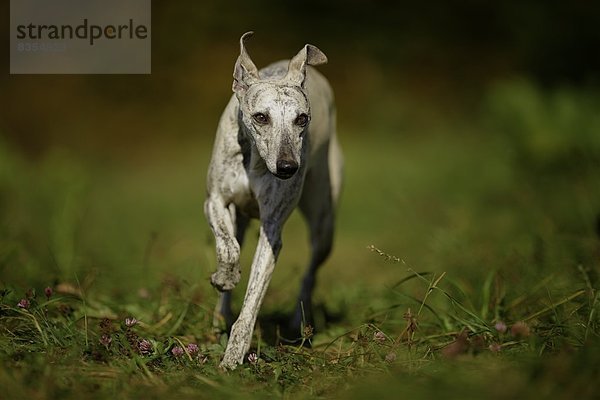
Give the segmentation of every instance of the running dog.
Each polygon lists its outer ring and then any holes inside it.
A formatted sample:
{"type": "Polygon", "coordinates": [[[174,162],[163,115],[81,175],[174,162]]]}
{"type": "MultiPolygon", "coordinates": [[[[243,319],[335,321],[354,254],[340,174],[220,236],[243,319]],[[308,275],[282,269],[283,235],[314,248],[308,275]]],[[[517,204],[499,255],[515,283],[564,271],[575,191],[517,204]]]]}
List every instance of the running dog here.
{"type": "Polygon", "coordinates": [[[292,325],[299,331],[302,324],[312,319],[311,299],[317,269],[330,254],[333,239],[335,208],[341,191],[343,162],[342,155],[336,136],[336,113],[332,89],[325,78],[312,67],[326,63],[328,58],[315,46],[307,44],[291,59],[274,63],[259,71],[249,56],[244,43],[254,32],[247,32],[240,38],[240,54],[235,65],[232,87],[234,94],[225,109],[219,122],[207,179],[207,198],[204,205],[205,214],[215,237],[217,264],[217,270],[211,277],[211,284],[221,292],[215,315],[217,321],[225,321],[231,331],[221,368],[233,369],[242,362],[250,346],[257,315],[270,281],[282,244],[281,235],[284,224],[297,205],[307,221],[310,233],[311,255],[307,273],[304,277],[292,325]],[[260,231],[243,305],[234,324],[230,307],[231,291],[240,280],[240,248],[246,228],[251,218],[260,219],[260,231]]]}

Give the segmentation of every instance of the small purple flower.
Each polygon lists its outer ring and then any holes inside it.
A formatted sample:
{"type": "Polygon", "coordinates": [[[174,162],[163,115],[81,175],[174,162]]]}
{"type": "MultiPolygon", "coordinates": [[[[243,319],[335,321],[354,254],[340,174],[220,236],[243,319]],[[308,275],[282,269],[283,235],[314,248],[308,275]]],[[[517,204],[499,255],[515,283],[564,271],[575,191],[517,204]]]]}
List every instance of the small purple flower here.
{"type": "Polygon", "coordinates": [[[314,334],[314,329],[311,325],[307,325],[304,327],[303,334],[303,338],[306,339],[310,339],[314,334]]]}
{"type": "Polygon", "coordinates": [[[153,351],[153,347],[152,343],[148,340],[146,339],[142,339],[138,344],[138,349],[142,355],[148,355],[152,353],[153,351]]]}
{"type": "Polygon", "coordinates": [[[30,305],[30,301],[28,299],[24,298],[17,303],[17,307],[24,309],[29,309],[30,305]]]}
{"type": "Polygon", "coordinates": [[[257,363],[259,358],[257,354],[253,352],[254,353],[250,353],[247,358],[248,362],[252,364],[256,364],[257,363]]]}
{"type": "Polygon", "coordinates": [[[378,331],[374,333],[373,338],[374,341],[379,344],[383,344],[386,340],[386,336],[383,332],[379,331],[378,331]]]}
{"type": "Polygon", "coordinates": [[[395,352],[391,352],[387,354],[385,358],[385,361],[389,363],[393,363],[396,360],[397,356],[395,352]]]}
{"type": "Polygon", "coordinates": [[[505,333],[507,330],[507,326],[504,322],[500,321],[498,321],[494,326],[497,332],[498,331],[500,333],[505,333]]]}
{"type": "Polygon", "coordinates": [[[136,318],[132,317],[125,319],[125,323],[126,327],[130,328],[131,327],[135,326],[138,322],[138,320],[136,318]]]}
{"type": "Polygon", "coordinates": [[[198,354],[199,350],[199,349],[198,345],[194,343],[191,343],[187,345],[187,352],[192,356],[198,354]]]}
{"type": "Polygon", "coordinates": [[[493,343],[489,345],[489,350],[494,353],[496,353],[500,352],[501,348],[501,345],[498,343],[493,343]]]}
{"type": "Polygon", "coordinates": [[[46,287],[44,291],[45,295],[48,301],[50,299],[53,294],[53,289],[50,287],[46,287]]]}
{"type": "Polygon", "coordinates": [[[520,321],[516,323],[511,327],[511,334],[517,338],[525,338],[530,336],[531,332],[530,327],[524,321],[520,321]]]}
{"type": "Polygon", "coordinates": [[[185,353],[184,349],[183,348],[179,346],[174,346],[171,351],[172,355],[176,357],[180,357],[184,355],[185,353]]]}
{"type": "Polygon", "coordinates": [[[107,348],[109,347],[112,341],[112,339],[110,335],[104,334],[100,337],[99,341],[100,343],[101,344],[107,348]]]}

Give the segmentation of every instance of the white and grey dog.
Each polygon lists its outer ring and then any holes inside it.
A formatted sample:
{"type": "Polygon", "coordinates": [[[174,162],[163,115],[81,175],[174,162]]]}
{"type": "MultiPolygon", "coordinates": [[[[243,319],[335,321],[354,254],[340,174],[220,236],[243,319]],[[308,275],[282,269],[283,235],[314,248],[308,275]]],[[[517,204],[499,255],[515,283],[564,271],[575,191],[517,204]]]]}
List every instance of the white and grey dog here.
{"type": "Polygon", "coordinates": [[[245,41],[253,32],[248,32],[240,38],[240,54],[234,68],[233,95],[220,120],[208,173],[207,194],[204,210],[216,240],[217,270],[211,277],[211,282],[221,293],[215,313],[216,321],[225,320],[228,327],[233,321],[230,305],[231,291],[240,280],[240,250],[245,230],[251,217],[260,219],[260,233],[243,305],[238,318],[232,328],[221,367],[232,369],[243,362],[244,355],[249,349],[258,312],[272,275],[278,255],[282,246],[281,235],[284,224],[297,205],[308,222],[312,254],[307,272],[304,278],[292,324],[299,330],[302,322],[311,318],[311,299],[317,269],[329,255],[332,244],[334,224],[334,209],[340,194],[342,179],[342,157],[336,136],[335,108],[332,90],[325,78],[311,66],[327,63],[327,57],[316,47],[308,44],[290,60],[277,62],[259,71],[245,50],[245,41]]]}

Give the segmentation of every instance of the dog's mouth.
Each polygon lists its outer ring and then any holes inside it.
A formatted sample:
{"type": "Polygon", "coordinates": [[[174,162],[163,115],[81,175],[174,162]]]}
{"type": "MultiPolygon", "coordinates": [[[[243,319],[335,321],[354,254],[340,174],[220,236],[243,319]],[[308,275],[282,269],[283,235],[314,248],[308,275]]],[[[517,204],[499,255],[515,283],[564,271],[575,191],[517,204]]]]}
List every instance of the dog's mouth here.
{"type": "Polygon", "coordinates": [[[295,175],[295,171],[294,173],[273,173],[274,176],[282,180],[286,180],[294,176],[295,175]]]}

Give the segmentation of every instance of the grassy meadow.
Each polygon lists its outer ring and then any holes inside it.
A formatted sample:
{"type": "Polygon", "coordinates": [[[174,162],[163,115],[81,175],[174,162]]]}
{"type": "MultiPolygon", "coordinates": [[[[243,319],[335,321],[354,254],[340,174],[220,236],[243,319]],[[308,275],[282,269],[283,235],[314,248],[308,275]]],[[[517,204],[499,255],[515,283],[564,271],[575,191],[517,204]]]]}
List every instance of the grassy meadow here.
{"type": "MultiPolygon", "coordinates": [[[[57,146],[36,158],[27,157],[3,139],[0,146],[0,399],[92,398],[342,398],[592,398],[598,395],[600,344],[598,274],[600,263],[600,99],[597,94],[571,89],[543,90],[525,80],[512,80],[492,87],[471,117],[421,119],[405,126],[376,118],[367,131],[340,121],[340,137],[346,156],[346,182],[338,219],[335,251],[320,272],[316,296],[316,331],[299,332],[295,339],[312,342],[312,348],[286,345],[278,327],[290,313],[307,258],[306,230],[299,215],[293,215],[284,232],[284,248],[257,324],[250,360],[233,372],[223,373],[217,367],[227,339],[210,327],[217,294],[208,281],[215,264],[213,239],[202,213],[205,174],[215,122],[201,135],[165,145],[150,144],[128,157],[100,158],[57,146]]],[[[243,272],[247,275],[258,230],[253,224],[243,252],[243,272]]],[[[235,290],[234,309],[239,309],[246,281],[235,290]]],[[[404,112],[389,104],[390,115],[404,112]]]]}

